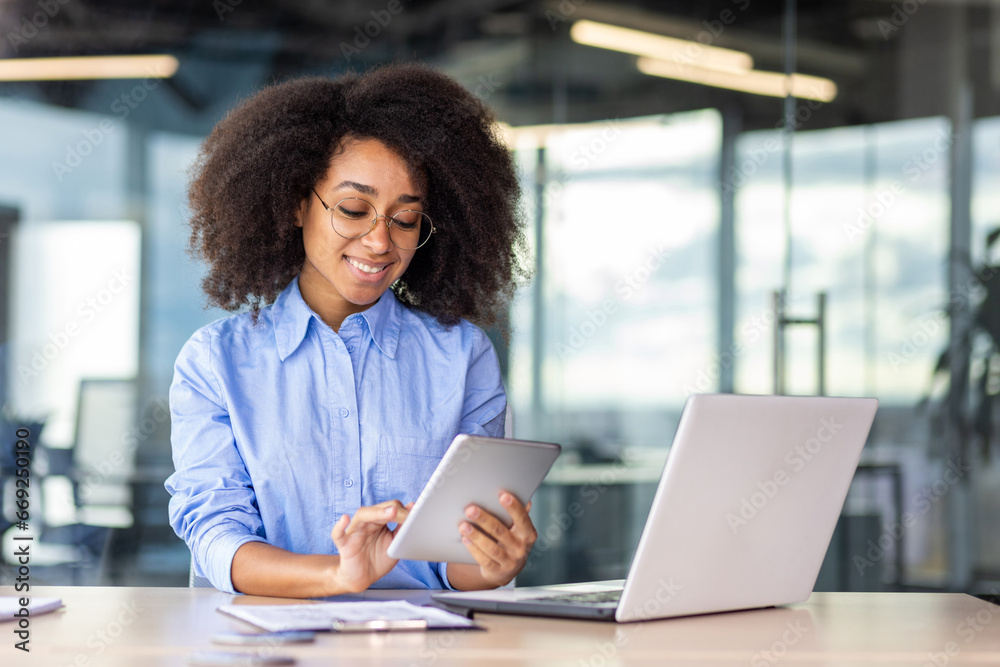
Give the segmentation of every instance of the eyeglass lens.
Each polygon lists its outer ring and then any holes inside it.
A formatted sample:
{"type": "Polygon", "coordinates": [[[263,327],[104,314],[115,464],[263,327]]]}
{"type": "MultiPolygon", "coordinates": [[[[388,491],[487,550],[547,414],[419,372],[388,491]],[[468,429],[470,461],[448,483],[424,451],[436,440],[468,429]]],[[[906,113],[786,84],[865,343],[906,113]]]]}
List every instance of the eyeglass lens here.
{"type": "MultiPolygon", "coordinates": [[[[338,202],[332,209],[332,222],[337,233],[347,238],[356,238],[366,235],[373,227],[372,221],[377,215],[375,207],[365,200],[356,198],[347,198],[338,202]]],[[[407,210],[397,213],[391,217],[392,222],[389,226],[389,235],[393,244],[402,249],[417,249],[427,241],[431,233],[432,226],[429,216],[419,211],[407,210]]]]}

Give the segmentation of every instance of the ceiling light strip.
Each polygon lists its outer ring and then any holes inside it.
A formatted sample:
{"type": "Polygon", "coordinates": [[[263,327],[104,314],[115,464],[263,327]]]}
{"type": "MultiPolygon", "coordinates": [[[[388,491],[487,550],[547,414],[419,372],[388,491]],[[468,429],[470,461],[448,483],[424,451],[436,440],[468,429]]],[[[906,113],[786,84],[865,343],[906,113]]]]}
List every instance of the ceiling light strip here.
{"type": "Polygon", "coordinates": [[[174,75],[179,65],[177,58],[171,55],[134,55],[130,56],[93,56],[79,57],[4,59],[0,60],[0,81],[82,80],[99,79],[125,79],[168,78],[174,75]]]}
{"type": "Polygon", "coordinates": [[[719,71],[735,73],[750,71],[753,67],[753,59],[748,53],[702,44],[698,42],[659,35],[643,31],[586,20],[580,20],[571,25],[570,36],[576,43],[668,61],[681,65],[695,66],[719,71]]]}
{"type": "Polygon", "coordinates": [[[734,74],[703,68],[680,65],[673,62],[643,57],[638,59],[637,64],[638,69],[645,74],[755,94],[783,98],[790,94],[796,98],[826,102],[834,100],[838,91],[835,83],[828,79],[811,75],[797,74],[787,76],[782,73],[754,70],[740,74],[734,74]]]}

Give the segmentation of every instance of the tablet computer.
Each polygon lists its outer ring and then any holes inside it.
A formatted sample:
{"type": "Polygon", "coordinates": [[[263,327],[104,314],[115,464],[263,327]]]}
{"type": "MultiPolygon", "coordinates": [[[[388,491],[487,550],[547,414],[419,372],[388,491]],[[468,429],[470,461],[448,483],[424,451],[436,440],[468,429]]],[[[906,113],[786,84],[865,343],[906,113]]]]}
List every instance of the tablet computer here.
{"type": "Polygon", "coordinates": [[[388,549],[388,555],[393,558],[475,564],[475,560],[462,543],[458,527],[462,521],[476,523],[465,516],[465,507],[475,503],[508,525],[512,523],[508,512],[498,501],[501,490],[507,490],[525,504],[529,501],[562,449],[556,444],[460,434],[454,439],[402,525],[397,531],[388,549]]]}

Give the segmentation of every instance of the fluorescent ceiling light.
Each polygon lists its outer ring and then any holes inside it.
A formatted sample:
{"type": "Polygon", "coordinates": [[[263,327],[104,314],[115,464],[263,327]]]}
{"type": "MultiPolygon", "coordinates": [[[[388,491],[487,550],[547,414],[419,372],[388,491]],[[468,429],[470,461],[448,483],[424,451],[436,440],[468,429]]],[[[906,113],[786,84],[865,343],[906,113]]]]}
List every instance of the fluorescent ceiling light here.
{"type": "Polygon", "coordinates": [[[587,20],[580,20],[573,24],[570,31],[571,38],[578,43],[657,59],[684,65],[694,66],[733,73],[749,71],[753,66],[753,59],[748,53],[705,45],[700,43],[587,20]]]}
{"type": "MultiPolygon", "coordinates": [[[[578,123],[546,124],[518,126],[512,126],[502,122],[497,123],[497,129],[506,144],[512,149],[532,149],[546,146],[551,138],[573,131],[609,127],[609,120],[578,123]]],[[[663,127],[663,123],[658,115],[653,117],[639,117],[628,119],[614,119],[614,127],[618,129],[630,129],[663,127]]]]}
{"type": "Polygon", "coordinates": [[[173,76],[178,67],[178,59],[171,55],[137,55],[135,56],[100,56],[49,58],[0,59],[0,81],[78,80],[89,79],[124,79],[167,78],[173,76]]]}
{"type": "Polygon", "coordinates": [[[781,73],[753,70],[740,74],[727,73],[703,68],[680,65],[674,62],[660,60],[649,58],[639,58],[637,64],[638,69],[645,74],[756,94],[777,97],[786,97],[789,93],[797,98],[829,102],[837,96],[837,85],[832,81],[825,78],[801,74],[786,75],[781,73]]]}

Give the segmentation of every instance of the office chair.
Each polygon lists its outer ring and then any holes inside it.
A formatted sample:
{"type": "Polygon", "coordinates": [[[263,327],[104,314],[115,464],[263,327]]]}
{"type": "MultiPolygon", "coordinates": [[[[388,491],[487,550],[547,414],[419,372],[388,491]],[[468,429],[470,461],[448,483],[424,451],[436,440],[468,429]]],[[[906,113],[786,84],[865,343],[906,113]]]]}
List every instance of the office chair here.
{"type": "Polygon", "coordinates": [[[137,445],[130,431],[136,423],[137,409],[137,386],[133,379],[83,379],[80,384],[76,422],[76,432],[72,456],[72,476],[79,523],[126,529],[133,525],[131,479],[136,470],[135,458],[137,445]]]}
{"type": "Polygon", "coordinates": [[[115,581],[120,579],[122,565],[127,558],[134,555],[138,545],[123,536],[134,526],[132,479],[135,472],[135,447],[129,438],[137,416],[137,387],[134,379],[85,379],[80,382],[74,440],[70,450],[47,448],[48,476],[68,478],[72,491],[72,512],[68,522],[45,529],[55,539],[69,539],[72,543],[85,546],[94,558],[99,558],[101,571],[115,581]]]}

